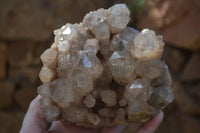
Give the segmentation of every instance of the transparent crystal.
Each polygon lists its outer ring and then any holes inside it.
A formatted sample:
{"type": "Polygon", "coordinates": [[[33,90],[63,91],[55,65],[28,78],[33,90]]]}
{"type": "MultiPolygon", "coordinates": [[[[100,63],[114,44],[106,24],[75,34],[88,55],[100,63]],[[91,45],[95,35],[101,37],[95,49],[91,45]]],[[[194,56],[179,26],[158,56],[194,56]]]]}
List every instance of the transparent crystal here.
{"type": "Polygon", "coordinates": [[[107,16],[108,16],[106,10],[103,9],[99,9],[99,10],[92,12],[91,12],[87,14],[86,15],[83,20],[83,24],[90,30],[91,30],[91,31],[100,42],[107,42],[109,40],[110,36],[110,29],[107,23],[106,24],[107,16]]]}
{"type": "Polygon", "coordinates": [[[40,79],[43,83],[47,83],[50,82],[55,79],[56,75],[56,74],[55,70],[53,70],[45,66],[43,66],[39,74],[40,79]]]}
{"type": "Polygon", "coordinates": [[[108,61],[109,67],[115,80],[120,84],[122,84],[122,85],[127,83],[135,79],[136,78],[135,67],[135,62],[133,58],[132,58],[130,54],[124,52],[116,51],[115,51],[109,59],[108,61]]]}
{"type": "Polygon", "coordinates": [[[135,37],[133,41],[133,45],[131,45],[131,50],[132,56],[138,59],[151,59],[160,58],[161,55],[163,51],[164,43],[162,40],[163,39],[159,36],[156,36],[155,32],[151,30],[147,29],[143,29],[142,31],[138,33],[136,37],[135,37]]]}
{"type": "Polygon", "coordinates": [[[120,32],[123,28],[124,29],[130,20],[130,12],[126,5],[124,4],[117,4],[108,9],[108,15],[109,13],[108,22],[111,27],[111,32],[114,33],[120,32]]]}
{"type": "Polygon", "coordinates": [[[50,68],[55,69],[57,65],[57,50],[53,48],[50,48],[46,50],[45,51],[41,56],[41,59],[44,65],[45,65],[50,68]]]}
{"type": "Polygon", "coordinates": [[[139,76],[144,77],[148,79],[154,79],[158,77],[163,73],[164,67],[164,63],[159,59],[155,59],[151,60],[143,60],[138,62],[136,66],[136,72],[139,76]]]}
{"type": "Polygon", "coordinates": [[[130,44],[133,43],[133,40],[136,35],[137,35],[138,31],[130,27],[125,27],[121,32],[113,36],[113,38],[111,42],[111,47],[112,51],[122,51],[124,50],[129,51],[130,47],[130,44]]]}

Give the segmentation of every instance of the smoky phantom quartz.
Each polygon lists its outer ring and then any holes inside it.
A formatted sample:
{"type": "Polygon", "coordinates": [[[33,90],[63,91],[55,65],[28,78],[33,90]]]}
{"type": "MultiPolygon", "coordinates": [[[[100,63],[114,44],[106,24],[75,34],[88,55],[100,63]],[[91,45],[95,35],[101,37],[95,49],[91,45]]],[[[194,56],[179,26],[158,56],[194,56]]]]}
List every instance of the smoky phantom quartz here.
{"type": "Polygon", "coordinates": [[[81,23],[77,24],[67,24],[54,31],[55,37],[54,43],[40,56],[43,63],[39,76],[43,84],[38,87],[38,92],[41,96],[40,104],[47,121],[52,122],[58,120],[63,120],[69,123],[73,123],[79,126],[88,127],[105,127],[134,122],[144,122],[156,114],[162,109],[172,102],[174,98],[171,88],[172,80],[167,66],[161,58],[164,47],[164,43],[161,36],[149,29],[144,29],[140,31],[126,25],[130,22],[130,12],[125,4],[117,4],[107,9],[99,9],[86,14],[81,23]]]}

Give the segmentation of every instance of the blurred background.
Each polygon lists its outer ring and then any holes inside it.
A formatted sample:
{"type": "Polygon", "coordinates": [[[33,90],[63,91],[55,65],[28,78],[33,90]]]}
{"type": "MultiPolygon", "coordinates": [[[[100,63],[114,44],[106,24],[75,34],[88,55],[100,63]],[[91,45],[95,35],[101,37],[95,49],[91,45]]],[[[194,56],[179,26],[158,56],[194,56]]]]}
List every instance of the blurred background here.
{"type": "MultiPolygon", "coordinates": [[[[0,133],[17,133],[20,129],[23,118],[31,100],[38,94],[36,92],[37,86],[41,84],[39,80],[38,75],[41,65],[40,57],[41,53],[51,45],[53,41],[53,30],[59,28],[66,23],[74,23],[82,21],[84,15],[90,11],[100,8],[107,8],[117,3],[126,3],[131,11],[131,21],[128,25],[140,30],[147,27],[156,31],[157,34],[162,34],[166,43],[163,58],[169,66],[173,80],[174,81],[172,86],[176,100],[164,110],[165,116],[163,123],[155,133],[200,133],[200,0],[0,0],[0,133]]],[[[130,124],[125,128],[124,133],[131,133],[134,129],[134,125],[130,124]]]]}

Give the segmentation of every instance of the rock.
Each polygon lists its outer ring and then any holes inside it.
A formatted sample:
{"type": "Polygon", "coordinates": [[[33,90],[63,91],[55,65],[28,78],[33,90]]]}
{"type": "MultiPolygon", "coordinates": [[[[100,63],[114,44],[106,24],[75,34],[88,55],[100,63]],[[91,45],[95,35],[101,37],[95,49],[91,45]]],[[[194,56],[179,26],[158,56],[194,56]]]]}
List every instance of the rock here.
{"type": "MultiPolygon", "coordinates": [[[[183,17],[183,18],[179,23],[175,24],[170,27],[164,28],[163,33],[161,33],[165,38],[166,41],[172,44],[173,44],[178,47],[183,48],[190,50],[196,51],[200,50],[200,40],[199,42],[200,34],[200,19],[198,11],[197,12],[193,12],[189,13],[189,15],[183,17]]],[[[186,2],[185,4],[187,4],[186,2]]]]}
{"type": "Polygon", "coordinates": [[[134,122],[145,122],[173,101],[174,97],[170,87],[172,80],[167,65],[160,59],[164,48],[164,43],[160,35],[157,36],[154,31],[145,29],[140,32],[130,27],[125,27],[129,21],[130,10],[123,4],[118,4],[108,9],[100,9],[89,13],[83,18],[83,23],[75,24],[66,24],[59,29],[54,31],[55,36],[55,40],[51,47],[44,52],[41,56],[43,66],[39,74],[40,78],[43,83],[38,89],[38,93],[42,96],[40,104],[47,120],[51,122],[62,119],[68,123],[72,123],[84,127],[105,127],[134,122]]]}
{"type": "Polygon", "coordinates": [[[7,51],[6,53],[7,50],[7,47],[5,43],[0,42],[0,78],[5,78],[6,76],[6,63],[7,59],[6,55],[7,51]]]}
{"type": "Polygon", "coordinates": [[[172,112],[170,112],[166,114],[165,112],[165,116],[168,116],[166,117],[165,117],[163,121],[159,127],[156,131],[155,133],[170,133],[168,132],[173,133],[191,133],[189,132],[198,133],[200,130],[200,126],[199,128],[200,123],[198,119],[192,116],[188,115],[187,115],[183,113],[178,110],[172,112]]]}
{"type": "Polygon", "coordinates": [[[11,68],[9,71],[9,77],[13,82],[23,86],[26,86],[35,85],[36,83],[39,79],[38,77],[39,69],[38,67],[26,67],[24,68],[11,68]]]}
{"type": "Polygon", "coordinates": [[[155,132],[156,133],[181,133],[183,132],[184,128],[180,123],[184,123],[186,121],[180,121],[180,117],[184,117],[185,115],[185,114],[176,109],[177,110],[175,110],[172,112],[165,112],[165,116],[163,121],[155,132]]]}
{"type": "Polygon", "coordinates": [[[182,126],[181,132],[184,133],[191,133],[189,132],[195,133],[199,133],[200,129],[200,124],[199,120],[194,117],[192,117],[187,115],[184,115],[180,116],[180,120],[179,123],[181,128],[182,126]]]}
{"type": "Polygon", "coordinates": [[[180,50],[176,48],[170,47],[168,44],[167,46],[166,44],[165,49],[163,53],[163,58],[168,66],[169,66],[169,69],[174,72],[178,72],[182,71],[182,70],[187,58],[186,59],[186,54],[180,50]]]}
{"type": "Polygon", "coordinates": [[[84,14],[92,10],[96,9],[100,7],[104,7],[106,2],[104,1],[92,0],[94,1],[88,0],[84,1],[80,0],[76,1],[76,8],[74,8],[74,2],[70,1],[65,1],[61,0],[55,1],[49,1],[43,0],[45,1],[35,0],[34,2],[30,1],[15,1],[11,0],[6,2],[5,1],[1,1],[0,6],[1,10],[0,17],[2,21],[0,23],[0,29],[3,29],[0,33],[0,38],[2,38],[6,40],[31,40],[43,42],[49,40],[52,34],[52,30],[53,30],[58,27],[63,25],[66,21],[72,23],[79,21],[83,18],[84,14]],[[16,4],[18,8],[15,8],[16,4]]]}
{"type": "Polygon", "coordinates": [[[176,98],[175,102],[176,102],[180,110],[185,113],[191,115],[199,115],[200,113],[200,105],[195,101],[185,92],[184,87],[180,84],[175,82],[175,84],[174,82],[172,86],[174,93],[174,94],[176,98]]]}
{"type": "Polygon", "coordinates": [[[0,109],[4,109],[10,107],[12,105],[13,101],[14,87],[11,82],[7,81],[1,81],[0,84],[0,109]]]}
{"type": "Polygon", "coordinates": [[[191,95],[194,99],[195,100],[200,104],[200,91],[199,87],[200,89],[200,84],[198,84],[194,86],[190,86],[190,87],[186,89],[190,92],[191,95]]]}
{"type": "Polygon", "coordinates": [[[147,1],[144,7],[140,13],[138,13],[136,17],[138,21],[138,27],[141,29],[148,26],[151,29],[164,36],[164,40],[177,47],[178,47],[190,50],[196,51],[200,50],[200,44],[199,40],[200,36],[200,25],[199,8],[196,3],[192,0],[193,1],[183,0],[179,0],[175,1],[171,0],[154,2],[153,0],[149,0],[151,1],[147,1]]]}
{"type": "Polygon", "coordinates": [[[25,43],[19,44],[21,43],[17,43],[13,44],[10,44],[8,48],[8,60],[10,65],[14,67],[22,67],[27,66],[31,63],[32,59],[32,51],[33,47],[32,47],[33,45],[29,43],[25,43]]]}
{"type": "Polygon", "coordinates": [[[184,69],[183,74],[181,76],[181,80],[186,81],[196,81],[200,80],[200,69],[199,71],[200,65],[200,53],[194,53],[192,56],[184,69]]]}
{"type": "Polygon", "coordinates": [[[0,132],[3,133],[10,133],[19,132],[19,131],[21,128],[22,122],[25,114],[24,113],[17,110],[12,110],[14,111],[0,111],[0,132]]]}
{"type": "Polygon", "coordinates": [[[36,92],[31,88],[23,88],[21,89],[17,91],[16,90],[14,97],[15,95],[15,100],[23,110],[27,110],[31,101],[37,96],[36,92]]]}

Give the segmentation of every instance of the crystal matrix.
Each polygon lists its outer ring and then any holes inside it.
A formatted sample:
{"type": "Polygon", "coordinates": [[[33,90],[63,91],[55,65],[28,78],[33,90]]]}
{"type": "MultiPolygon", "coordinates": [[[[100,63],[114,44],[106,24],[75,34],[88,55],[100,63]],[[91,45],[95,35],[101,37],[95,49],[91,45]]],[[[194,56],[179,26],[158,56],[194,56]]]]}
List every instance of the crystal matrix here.
{"type": "Polygon", "coordinates": [[[43,84],[38,88],[38,92],[42,97],[40,101],[41,107],[48,121],[52,122],[56,120],[63,120],[69,123],[73,123],[80,126],[91,127],[111,126],[131,122],[144,122],[156,114],[168,104],[173,101],[174,97],[170,88],[172,81],[166,64],[161,60],[164,44],[160,35],[157,36],[153,30],[145,29],[140,32],[133,28],[127,26],[130,19],[130,12],[125,4],[118,4],[108,9],[101,9],[88,13],[84,18],[82,23],[78,24],[66,24],[61,28],[54,31],[55,37],[55,41],[50,48],[45,51],[41,56],[43,66],[39,75],[43,84]]]}

